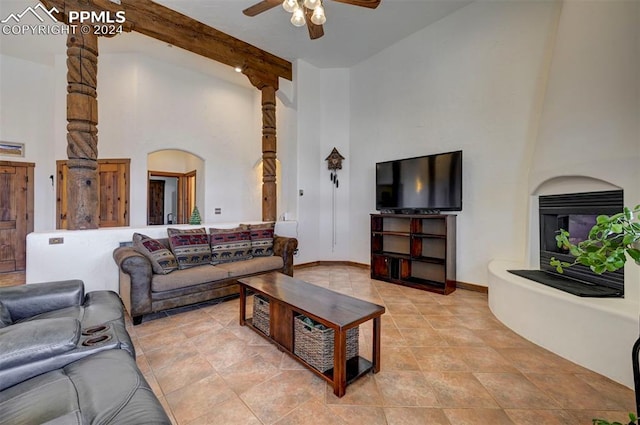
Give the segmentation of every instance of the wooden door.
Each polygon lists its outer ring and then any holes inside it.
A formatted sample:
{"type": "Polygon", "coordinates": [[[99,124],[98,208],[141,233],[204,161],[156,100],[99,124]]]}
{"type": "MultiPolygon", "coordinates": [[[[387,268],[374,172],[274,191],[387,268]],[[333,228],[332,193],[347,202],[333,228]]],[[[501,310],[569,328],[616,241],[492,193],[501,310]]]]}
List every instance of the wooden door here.
{"type": "Polygon", "coordinates": [[[123,162],[120,160],[99,160],[99,209],[100,227],[114,227],[127,226],[129,222],[128,208],[129,204],[128,178],[129,170],[129,161],[123,162]]]}
{"type": "Polygon", "coordinates": [[[33,174],[35,164],[4,161],[0,161],[0,272],[23,271],[26,267],[26,235],[33,231],[33,207],[34,203],[33,174]]]}
{"type": "Polygon", "coordinates": [[[164,207],[165,181],[161,180],[149,180],[148,207],[148,225],[159,225],[164,224],[164,207]]]}
{"type": "MultiPolygon", "coordinates": [[[[129,177],[130,159],[98,159],[99,208],[99,227],[120,227],[129,225],[129,177]]],[[[60,160],[56,161],[57,169],[57,186],[56,223],[58,229],[67,229],[67,211],[68,205],[66,184],[68,169],[66,160],[60,160]]]]}
{"type": "Polygon", "coordinates": [[[184,223],[188,223],[192,213],[196,205],[196,169],[183,175],[182,178],[184,182],[184,197],[185,195],[184,203],[179,204],[183,207],[182,215],[184,223]]]}

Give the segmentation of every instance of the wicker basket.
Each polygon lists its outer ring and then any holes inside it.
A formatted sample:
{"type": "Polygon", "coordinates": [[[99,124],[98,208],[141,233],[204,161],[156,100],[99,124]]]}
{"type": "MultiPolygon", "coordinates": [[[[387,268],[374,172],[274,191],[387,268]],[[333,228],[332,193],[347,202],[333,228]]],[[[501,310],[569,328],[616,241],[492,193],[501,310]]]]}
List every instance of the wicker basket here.
{"type": "MultiPolygon", "coordinates": [[[[334,330],[329,328],[323,329],[312,327],[304,322],[305,316],[298,315],[294,319],[294,354],[319,371],[324,372],[334,367],[334,330]]],[[[348,360],[358,355],[359,343],[359,328],[355,327],[347,330],[346,341],[346,359],[348,360]]]]}
{"type": "Polygon", "coordinates": [[[253,326],[259,330],[264,334],[269,335],[269,329],[270,325],[269,316],[269,300],[259,295],[254,295],[253,304],[253,326]]]}

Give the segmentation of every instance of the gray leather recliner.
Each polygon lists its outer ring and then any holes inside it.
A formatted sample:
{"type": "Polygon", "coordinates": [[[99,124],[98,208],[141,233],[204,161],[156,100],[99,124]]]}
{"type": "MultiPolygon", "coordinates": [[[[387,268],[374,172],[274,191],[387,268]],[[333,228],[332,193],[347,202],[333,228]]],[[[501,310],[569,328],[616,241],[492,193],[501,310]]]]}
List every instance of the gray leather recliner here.
{"type": "Polygon", "coordinates": [[[85,294],[83,282],[79,280],[71,280],[0,288],[0,363],[0,390],[45,372],[65,366],[70,363],[97,352],[112,349],[124,349],[135,359],[135,350],[125,327],[123,305],[117,294],[111,291],[98,291],[85,294]]]}
{"type": "Polygon", "coordinates": [[[134,347],[125,326],[123,305],[117,294],[111,291],[95,291],[85,295],[83,281],[70,280],[4,288],[0,288],[0,424],[171,424],[169,419],[136,365],[134,347]]]}

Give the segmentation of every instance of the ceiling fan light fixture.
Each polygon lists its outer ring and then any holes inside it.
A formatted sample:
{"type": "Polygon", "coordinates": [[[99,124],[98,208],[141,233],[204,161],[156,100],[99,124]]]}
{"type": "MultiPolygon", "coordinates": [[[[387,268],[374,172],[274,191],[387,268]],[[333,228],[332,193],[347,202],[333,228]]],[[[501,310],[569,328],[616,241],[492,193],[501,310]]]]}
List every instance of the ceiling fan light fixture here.
{"type": "Polygon", "coordinates": [[[294,26],[299,27],[304,26],[306,22],[305,23],[305,18],[303,9],[300,7],[296,7],[291,18],[291,22],[294,26]]]}
{"type": "Polygon", "coordinates": [[[309,9],[314,10],[319,6],[321,6],[321,0],[304,0],[304,7],[308,8],[309,9]]]}
{"type": "Polygon", "coordinates": [[[284,10],[290,13],[293,13],[298,6],[298,4],[296,0],[284,0],[282,4],[284,10]]]}
{"type": "Polygon", "coordinates": [[[314,10],[314,11],[311,18],[312,23],[316,24],[317,25],[323,25],[326,21],[326,17],[325,12],[323,7],[320,3],[314,10]]]}

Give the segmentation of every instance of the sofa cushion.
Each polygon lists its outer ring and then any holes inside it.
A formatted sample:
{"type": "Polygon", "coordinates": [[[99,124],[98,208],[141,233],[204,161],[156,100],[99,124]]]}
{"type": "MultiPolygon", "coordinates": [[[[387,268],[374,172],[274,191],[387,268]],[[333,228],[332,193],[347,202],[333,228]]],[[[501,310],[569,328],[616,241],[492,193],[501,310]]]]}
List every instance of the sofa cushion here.
{"type": "Polygon", "coordinates": [[[187,287],[214,281],[229,278],[229,272],[216,266],[206,264],[197,267],[193,267],[183,270],[179,270],[167,275],[159,275],[155,274],[152,276],[151,287],[152,292],[160,292],[187,287]]]}
{"type": "Polygon", "coordinates": [[[271,223],[251,224],[249,227],[251,234],[252,254],[254,257],[265,256],[269,256],[273,255],[273,242],[275,222],[269,222],[271,223]]]}
{"type": "MultiPolygon", "coordinates": [[[[4,348],[0,352],[0,369],[5,370],[19,365],[31,363],[59,355],[75,349],[81,333],[80,321],[69,317],[35,321],[25,322],[5,327],[0,330],[0,339],[4,348]]],[[[1,384],[0,388],[4,388],[1,384]]]]}
{"type": "Polygon", "coordinates": [[[154,273],[165,274],[172,272],[178,268],[178,264],[175,256],[168,248],[157,240],[143,234],[137,233],[133,233],[133,245],[135,249],[150,260],[154,273]]]}
{"type": "Polygon", "coordinates": [[[136,424],[171,425],[170,421],[141,372],[136,366],[135,360],[121,350],[108,350],[84,358],[62,367],[21,382],[0,392],[0,424],[23,424],[136,424]]]}
{"type": "Polygon", "coordinates": [[[209,228],[210,236],[211,249],[212,257],[211,264],[217,264],[245,260],[252,258],[252,253],[251,234],[247,226],[241,226],[229,229],[209,228]]]}
{"type": "Polygon", "coordinates": [[[180,229],[168,228],[169,243],[178,263],[178,268],[182,270],[188,268],[195,266],[209,263],[211,259],[211,251],[209,243],[209,237],[204,228],[192,229],[180,229]]]}
{"type": "Polygon", "coordinates": [[[271,256],[267,257],[255,257],[251,259],[239,262],[226,263],[217,265],[216,268],[224,269],[228,272],[230,277],[238,277],[251,274],[281,269],[284,265],[283,258],[279,256],[271,256]]]}

